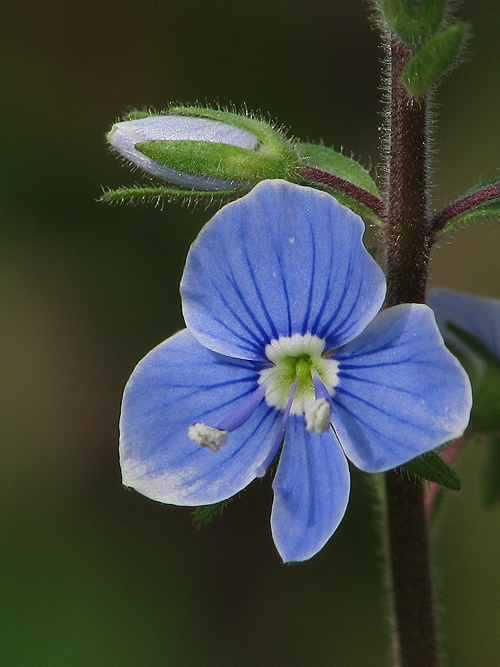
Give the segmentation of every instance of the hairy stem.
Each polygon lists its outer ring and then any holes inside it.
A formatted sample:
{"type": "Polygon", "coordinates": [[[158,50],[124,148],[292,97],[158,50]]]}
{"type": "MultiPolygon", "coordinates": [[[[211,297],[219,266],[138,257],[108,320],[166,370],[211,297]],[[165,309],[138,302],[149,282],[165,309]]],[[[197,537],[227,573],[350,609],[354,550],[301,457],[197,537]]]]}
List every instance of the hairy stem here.
{"type": "Polygon", "coordinates": [[[408,302],[424,302],[427,277],[430,246],[428,227],[428,136],[427,102],[425,98],[411,100],[401,80],[401,73],[410,56],[409,49],[393,36],[389,46],[390,53],[389,68],[390,96],[388,102],[388,167],[386,229],[386,256],[388,289],[387,306],[408,302]]]}
{"type": "MultiPolygon", "coordinates": [[[[401,80],[401,73],[411,54],[408,48],[393,36],[386,36],[386,44],[389,54],[387,79],[388,85],[387,114],[387,206],[385,220],[385,243],[388,289],[386,305],[391,306],[407,302],[424,302],[431,240],[428,222],[428,115],[426,99],[411,100],[401,80]]],[[[423,486],[421,481],[402,476],[398,472],[390,471],[386,473],[387,541],[395,641],[395,663],[402,667],[438,667],[439,661],[435,622],[435,613],[430,566],[427,522],[425,514],[423,486]]]]}
{"type": "Polygon", "coordinates": [[[440,664],[435,623],[435,613],[430,566],[427,525],[424,504],[424,492],[421,480],[408,478],[395,471],[385,473],[386,485],[389,560],[395,642],[395,664],[402,667],[436,667],[440,664]]]}

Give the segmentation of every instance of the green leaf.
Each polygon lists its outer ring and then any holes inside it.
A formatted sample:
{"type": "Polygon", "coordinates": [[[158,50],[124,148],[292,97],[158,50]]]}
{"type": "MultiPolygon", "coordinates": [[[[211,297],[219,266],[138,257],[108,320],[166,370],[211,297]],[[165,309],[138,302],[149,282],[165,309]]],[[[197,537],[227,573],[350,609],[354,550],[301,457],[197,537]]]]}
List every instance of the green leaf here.
{"type": "Polygon", "coordinates": [[[487,507],[492,507],[500,498],[500,433],[491,434],[485,438],[485,449],[482,467],[481,482],[482,502],[487,507]]]}
{"type": "Polygon", "coordinates": [[[295,148],[302,162],[308,165],[338,176],[359,186],[376,196],[380,196],[377,186],[367,170],[357,161],[342,154],[324,146],[305,142],[296,142],[295,148]]]}
{"type": "Polygon", "coordinates": [[[204,524],[211,522],[214,518],[216,516],[221,513],[232,499],[232,498],[226,500],[210,505],[200,506],[195,509],[193,513],[193,523],[199,527],[204,524]]]}
{"type": "Polygon", "coordinates": [[[442,458],[434,451],[430,451],[416,458],[399,467],[417,476],[440,485],[445,488],[456,491],[462,489],[462,482],[454,470],[444,462],[442,458]]]}
{"type": "Polygon", "coordinates": [[[378,247],[374,246],[368,246],[366,249],[369,254],[375,259],[378,251],[378,247]]]}
{"type": "Polygon", "coordinates": [[[377,0],[387,22],[392,29],[406,44],[413,45],[431,37],[438,31],[442,24],[449,4],[448,0],[377,0]]]}
{"type": "Polygon", "coordinates": [[[465,193],[464,197],[477,192],[483,190],[492,186],[499,185],[500,183],[500,176],[496,176],[491,178],[485,181],[479,183],[474,186],[465,193]]]}
{"type": "Polygon", "coordinates": [[[412,58],[403,70],[402,77],[405,86],[410,96],[416,98],[425,95],[451,67],[459,54],[466,39],[469,27],[464,23],[456,23],[427,41],[422,47],[412,58]]]}

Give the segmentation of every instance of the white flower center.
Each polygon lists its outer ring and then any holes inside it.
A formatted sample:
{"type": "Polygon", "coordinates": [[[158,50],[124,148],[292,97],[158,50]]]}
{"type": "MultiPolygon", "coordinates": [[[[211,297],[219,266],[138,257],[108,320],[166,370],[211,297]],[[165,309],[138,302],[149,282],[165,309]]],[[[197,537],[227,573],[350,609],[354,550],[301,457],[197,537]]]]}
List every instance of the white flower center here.
{"type": "Polygon", "coordinates": [[[266,346],[265,353],[272,366],[262,371],[259,378],[259,384],[263,384],[266,388],[265,399],[268,405],[284,410],[287,405],[293,385],[297,379],[298,381],[290,414],[303,414],[309,411],[316,401],[313,377],[313,370],[317,373],[331,396],[338,383],[338,364],[335,360],[326,358],[322,356],[325,346],[325,340],[308,333],[304,335],[295,334],[290,337],[281,337],[266,346]]]}

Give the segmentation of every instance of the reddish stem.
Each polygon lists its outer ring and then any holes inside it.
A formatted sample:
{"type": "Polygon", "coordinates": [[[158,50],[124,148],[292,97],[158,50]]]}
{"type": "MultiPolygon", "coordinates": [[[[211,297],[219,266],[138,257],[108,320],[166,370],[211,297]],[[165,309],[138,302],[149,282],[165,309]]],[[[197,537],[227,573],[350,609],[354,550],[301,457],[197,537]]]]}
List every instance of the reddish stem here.
{"type": "Polygon", "coordinates": [[[358,201],[375,213],[378,217],[383,218],[385,210],[385,206],[383,201],[368,191],[347,180],[314,167],[306,166],[302,166],[300,173],[301,177],[307,180],[326,185],[347,195],[358,201]]]}
{"type": "MultiPolygon", "coordinates": [[[[388,307],[403,303],[424,303],[430,248],[430,238],[428,224],[428,136],[426,99],[415,101],[410,98],[400,75],[413,53],[393,35],[388,45],[390,54],[388,79],[390,83],[387,114],[388,121],[387,210],[385,218],[385,239],[388,289],[386,303],[388,307]]],[[[431,576],[427,521],[425,516],[423,486],[421,480],[410,480],[393,471],[385,473],[386,488],[388,553],[395,636],[395,661],[398,667],[437,667],[440,663],[435,621],[434,595],[431,576]]]]}
{"type": "Polygon", "coordinates": [[[430,225],[431,231],[435,233],[443,229],[449,221],[476,206],[500,197],[500,184],[497,183],[470,194],[444,208],[432,218],[430,225]]]}

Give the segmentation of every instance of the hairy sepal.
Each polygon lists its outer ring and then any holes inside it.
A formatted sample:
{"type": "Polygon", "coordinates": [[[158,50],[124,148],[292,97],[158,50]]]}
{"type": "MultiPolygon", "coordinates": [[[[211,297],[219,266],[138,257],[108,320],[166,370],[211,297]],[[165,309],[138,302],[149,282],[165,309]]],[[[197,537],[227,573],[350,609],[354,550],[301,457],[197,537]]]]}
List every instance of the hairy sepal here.
{"type": "Polygon", "coordinates": [[[135,186],[127,188],[120,188],[113,190],[105,191],[101,196],[100,201],[116,203],[131,202],[157,202],[162,201],[192,204],[202,203],[208,205],[216,202],[223,204],[246,194],[250,188],[242,188],[231,190],[204,191],[194,190],[186,190],[169,187],[152,187],[135,186]]]}
{"type": "Polygon", "coordinates": [[[413,0],[378,0],[378,5],[382,12],[386,21],[390,27],[402,41],[409,45],[418,44],[433,36],[441,27],[445,19],[449,4],[448,0],[423,0],[417,3],[413,0]]]}
{"type": "Polygon", "coordinates": [[[464,23],[456,23],[427,41],[408,63],[402,72],[402,80],[411,98],[418,98],[424,96],[436,85],[443,75],[452,68],[463,47],[469,31],[469,26],[464,23]]]}

